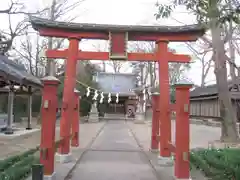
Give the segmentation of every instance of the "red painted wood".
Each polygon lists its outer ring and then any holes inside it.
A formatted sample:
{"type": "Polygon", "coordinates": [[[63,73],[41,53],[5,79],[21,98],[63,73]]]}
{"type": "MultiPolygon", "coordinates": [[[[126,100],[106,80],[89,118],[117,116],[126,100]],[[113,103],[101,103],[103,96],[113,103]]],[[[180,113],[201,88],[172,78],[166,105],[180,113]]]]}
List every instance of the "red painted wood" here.
{"type": "MultiPolygon", "coordinates": [[[[186,33],[152,33],[150,34],[146,32],[128,32],[128,40],[133,41],[160,41],[158,40],[165,41],[195,41],[200,37],[198,36],[202,36],[202,33],[196,34],[197,33],[192,34],[186,33]]],[[[56,37],[67,38],[72,38],[83,39],[81,38],[88,39],[94,39],[109,40],[109,36],[108,32],[75,32],[51,28],[40,28],[39,33],[42,36],[56,37]]]]}
{"type": "Polygon", "coordinates": [[[190,175],[189,154],[189,145],[190,141],[189,130],[189,109],[190,111],[189,100],[190,93],[189,91],[191,87],[191,86],[181,86],[177,87],[176,88],[176,132],[175,143],[176,147],[175,160],[175,174],[176,178],[181,179],[189,179],[190,175]],[[185,103],[188,107],[188,112],[184,112],[184,107],[185,103]],[[188,153],[187,154],[187,159],[184,160],[183,155],[184,152],[188,153]]]}
{"type": "Polygon", "coordinates": [[[39,30],[39,34],[42,36],[54,37],[67,38],[72,38],[79,39],[79,40],[83,38],[88,39],[100,39],[107,40],[109,39],[109,35],[108,33],[94,32],[88,33],[90,32],[71,32],[63,30],[56,29],[52,28],[43,28],[39,30]]]}
{"type": "Polygon", "coordinates": [[[172,153],[175,153],[176,149],[175,145],[173,145],[170,141],[169,143],[169,148],[172,153]]]}
{"type": "Polygon", "coordinates": [[[114,58],[114,56],[119,57],[117,56],[126,57],[127,47],[126,48],[127,43],[126,42],[127,38],[126,35],[128,35],[124,32],[110,32],[110,54],[111,58],[114,58]]]}
{"type": "MultiPolygon", "coordinates": [[[[109,53],[107,52],[95,52],[83,51],[79,51],[78,54],[78,60],[109,60],[109,53]]],[[[154,53],[128,53],[128,61],[157,61],[154,53]]],[[[173,54],[172,52],[168,52],[168,62],[173,62],[186,63],[190,62],[191,58],[190,56],[181,54],[173,54]]],[[[67,50],[47,50],[46,53],[47,57],[52,58],[60,58],[65,59],[67,55],[67,50]]]]}
{"type": "Polygon", "coordinates": [[[152,126],[151,143],[151,150],[158,150],[159,148],[159,142],[158,138],[159,134],[159,103],[160,95],[154,95],[153,93],[152,98],[152,126]]]}
{"type": "Polygon", "coordinates": [[[168,143],[171,142],[171,131],[170,110],[170,101],[169,80],[169,70],[168,63],[167,59],[169,58],[168,55],[168,43],[166,42],[158,42],[157,47],[156,57],[158,61],[159,67],[159,86],[160,90],[161,100],[159,100],[160,112],[160,134],[161,138],[160,143],[160,156],[165,157],[169,157],[171,156],[171,152],[169,148],[168,143]]]}
{"type": "Polygon", "coordinates": [[[76,71],[77,57],[79,49],[79,40],[75,39],[70,39],[70,43],[68,52],[68,56],[67,58],[64,85],[62,108],[62,112],[61,116],[62,118],[60,122],[60,136],[63,140],[61,144],[60,143],[59,152],[61,154],[68,154],[70,151],[70,139],[71,125],[71,121],[73,117],[74,111],[74,90],[76,83],[76,71]]]}
{"type": "Polygon", "coordinates": [[[48,107],[44,108],[43,104],[42,106],[41,114],[42,118],[41,139],[40,148],[44,151],[41,151],[40,156],[40,163],[44,165],[44,174],[47,175],[52,175],[54,171],[54,165],[55,145],[55,132],[56,116],[56,112],[58,103],[57,94],[57,87],[59,83],[58,81],[53,81],[47,80],[42,83],[44,83],[43,92],[42,90],[43,98],[43,103],[48,101],[48,107]]]}
{"type": "Polygon", "coordinates": [[[72,130],[73,138],[72,136],[71,146],[74,147],[78,147],[79,145],[79,131],[80,121],[79,117],[80,119],[79,112],[80,104],[79,93],[76,93],[75,91],[74,98],[75,104],[75,108],[73,116],[72,125],[72,130]]]}
{"type": "Polygon", "coordinates": [[[175,111],[176,107],[176,104],[170,104],[170,111],[175,111]]]}

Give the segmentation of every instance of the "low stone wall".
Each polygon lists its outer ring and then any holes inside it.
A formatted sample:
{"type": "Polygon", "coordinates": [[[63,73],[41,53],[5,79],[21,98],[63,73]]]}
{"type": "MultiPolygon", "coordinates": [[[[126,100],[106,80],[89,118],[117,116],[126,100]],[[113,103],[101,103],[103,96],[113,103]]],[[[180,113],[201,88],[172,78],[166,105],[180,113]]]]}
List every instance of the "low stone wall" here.
{"type": "Polygon", "coordinates": [[[190,119],[190,123],[192,124],[196,124],[210,126],[217,127],[221,127],[221,123],[216,121],[203,119],[190,119]]]}

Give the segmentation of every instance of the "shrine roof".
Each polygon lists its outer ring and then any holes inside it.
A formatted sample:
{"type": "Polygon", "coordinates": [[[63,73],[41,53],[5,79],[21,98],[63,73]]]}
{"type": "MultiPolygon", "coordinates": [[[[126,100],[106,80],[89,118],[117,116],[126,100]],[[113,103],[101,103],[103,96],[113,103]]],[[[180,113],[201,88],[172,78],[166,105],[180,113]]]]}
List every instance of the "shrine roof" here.
{"type": "Polygon", "coordinates": [[[131,25],[118,25],[102,24],[80,23],[74,23],[66,22],[54,21],[46,19],[33,16],[30,16],[30,21],[32,25],[35,30],[38,30],[42,28],[51,28],[64,30],[69,31],[80,31],[85,32],[83,31],[94,32],[103,32],[107,33],[110,31],[115,31],[134,32],[155,33],[190,33],[202,35],[205,33],[205,28],[204,28],[198,24],[179,26],[153,26],[131,25]]]}
{"type": "Polygon", "coordinates": [[[3,87],[10,84],[17,85],[29,86],[38,87],[42,87],[42,85],[41,80],[31,74],[27,72],[26,68],[22,65],[18,64],[11,60],[9,60],[7,56],[1,55],[0,56],[0,86],[3,87]]]}
{"type": "Polygon", "coordinates": [[[101,72],[97,74],[97,82],[100,89],[102,91],[105,93],[110,93],[113,95],[117,93],[119,93],[119,96],[131,96],[135,95],[134,91],[132,90],[135,88],[136,80],[136,76],[137,75],[128,73],[129,74],[123,73],[111,73],[101,72]]]}
{"type": "MultiPolygon", "coordinates": [[[[193,90],[190,93],[190,99],[193,100],[198,100],[210,98],[217,98],[218,96],[218,92],[217,85],[215,84],[211,84],[213,85],[210,85],[202,87],[197,87],[193,90]]],[[[236,92],[238,95],[239,93],[240,92],[238,88],[240,87],[240,80],[239,78],[234,81],[230,80],[228,82],[228,88],[233,99],[236,98],[236,92]]],[[[237,98],[238,99],[239,99],[239,95],[237,98]]]]}

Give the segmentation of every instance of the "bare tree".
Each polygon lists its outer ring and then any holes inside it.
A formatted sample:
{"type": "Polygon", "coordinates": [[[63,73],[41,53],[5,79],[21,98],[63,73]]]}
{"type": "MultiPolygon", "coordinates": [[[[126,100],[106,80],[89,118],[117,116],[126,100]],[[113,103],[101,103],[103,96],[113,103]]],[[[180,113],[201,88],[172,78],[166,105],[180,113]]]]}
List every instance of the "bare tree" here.
{"type": "MultiPolygon", "coordinates": [[[[58,74],[58,71],[62,71],[65,68],[64,63],[48,59],[48,60],[44,57],[43,52],[47,49],[58,49],[64,47],[64,43],[65,39],[61,38],[45,38],[41,37],[34,31],[30,28],[26,28],[22,37],[18,42],[17,47],[13,46],[13,50],[14,50],[16,55],[24,60],[25,60],[25,65],[29,70],[32,74],[40,77],[46,74],[49,75],[51,70],[54,75],[58,74]]],[[[68,16],[68,14],[82,2],[85,1],[84,0],[73,3],[66,0],[61,0],[59,1],[53,0],[50,8],[46,8],[41,14],[49,19],[56,20],[60,18],[65,20],[69,22],[73,20],[79,16],[68,16]],[[50,17],[48,16],[50,12],[50,17]]]]}
{"type": "MultiPolygon", "coordinates": [[[[134,71],[138,73],[139,75],[139,79],[141,83],[141,84],[146,85],[147,83],[148,77],[149,79],[149,86],[154,87],[157,83],[157,82],[158,62],[142,62],[140,63],[132,63],[132,64],[134,71]],[[143,69],[145,70],[141,71],[143,67],[143,69]]],[[[190,67],[188,64],[176,63],[169,63],[169,72],[170,84],[173,84],[179,80],[187,69],[191,68],[190,67]]],[[[137,42],[132,45],[132,50],[135,52],[150,53],[154,53],[155,51],[155,43],[153,42],[147,42],[141,43],[137,42]]],[[[171,52],[175,52],[175,50],[169,48],[170,53],[171,52]]]]}
{"type": "MultiPolygon", "coordinates": [[[[124,64],[126,63],[123,61],[114,60],[104,61],[106,60],[102,61],[102,64],[101,62],[103,69],[103,71],[106,72],[106,69],[107,65],[111,67],[114,72],[114,73],[118,73],[121,72],[122,69],[124,64]]],[[[106,52],[108,51],[108,41],[107,41],[103,43],[97,43],[92,45],[96,51],[101,52],[101,51],[106,52]]]]}
{"type": "Polygon", "coordinates": [[[26,8],[24,4],[18,1],[14,1],[12,0],[8,8],[6,9],[0,10],[0,15],[7,15],[8,27],[8,29],[2,30],[4,29],[0,29],[0,45],[3,44],[7,44],[7,48],[5,48],[3,54],[8,53],[12,46],[15,39],[20,36],[24,35],[25,32],[29,25],[27,17],[29,15],[37,14],[41,14],[46,10],[43,10],[35,12],[29,12],[25,10],[26,8]],[[13,25],[12,20],[13,19],[19,18],[19,16],[22,17],[20,16],[24,17],[22,19],[18,21],[16,25],[13,25]]]}
{"type": "MultiPolygon", "coordinates": [[[[60,18],[64,19],[66,21],[70,22],[79,16],[73,16],[67,17],[68,13],[74,10],[78,5],[84,1],[85,0],[81,0],[73,3],[69,0],[52,0],[52,2],[49,9],[48,8],[48,13],[46,14],[47,18],[53,21],[57,20],[60,18]]],[[[55,38],[49,37],[48,40],[48,49],[57,49],[61,47],[64,41],[64,39],[55,38]]],[[[55,72],[56,66],[55,61],[49,59],[47,62],[46,71],[46,75],[54,75],[57,73],[55,72]]]]}
{"type": "Polygon", "coordinates": [[[211,50],[209,43],[209,41],[206,41],[206,38],[203,38],[198,41],[198,43],[197,48],[193,46],[196,46],[196,43],[192,44],[193,43],[186,43],[188,49],[192,52],[193,56],[196,60],[200,61],[201,65],[201,87],[204,87],[206,83],[206,78],[209,73],[210,68],[213,67],[213,62],[211,50]],[[205,56],[210,55],[210,58],[205,56]]]}

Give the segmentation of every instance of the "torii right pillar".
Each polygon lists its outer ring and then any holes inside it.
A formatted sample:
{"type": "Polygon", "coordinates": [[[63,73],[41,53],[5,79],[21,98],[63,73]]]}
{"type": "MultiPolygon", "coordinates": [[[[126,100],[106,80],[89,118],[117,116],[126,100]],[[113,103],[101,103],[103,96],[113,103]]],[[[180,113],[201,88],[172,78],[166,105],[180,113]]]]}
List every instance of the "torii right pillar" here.
{"type": "Polygon", "coordinates": [[[192,83],[190,83],[187,81],[181,81],[176,84],[175,83],[176,91],[176,121],[175,148],[175,168],[174,173],[177,180],[190,180],[190,164],[189,159],[190,133],[190,127],[189,129],[190,124],[189,120],[190,98],[190,88],[192,87],[192,83]]]}

